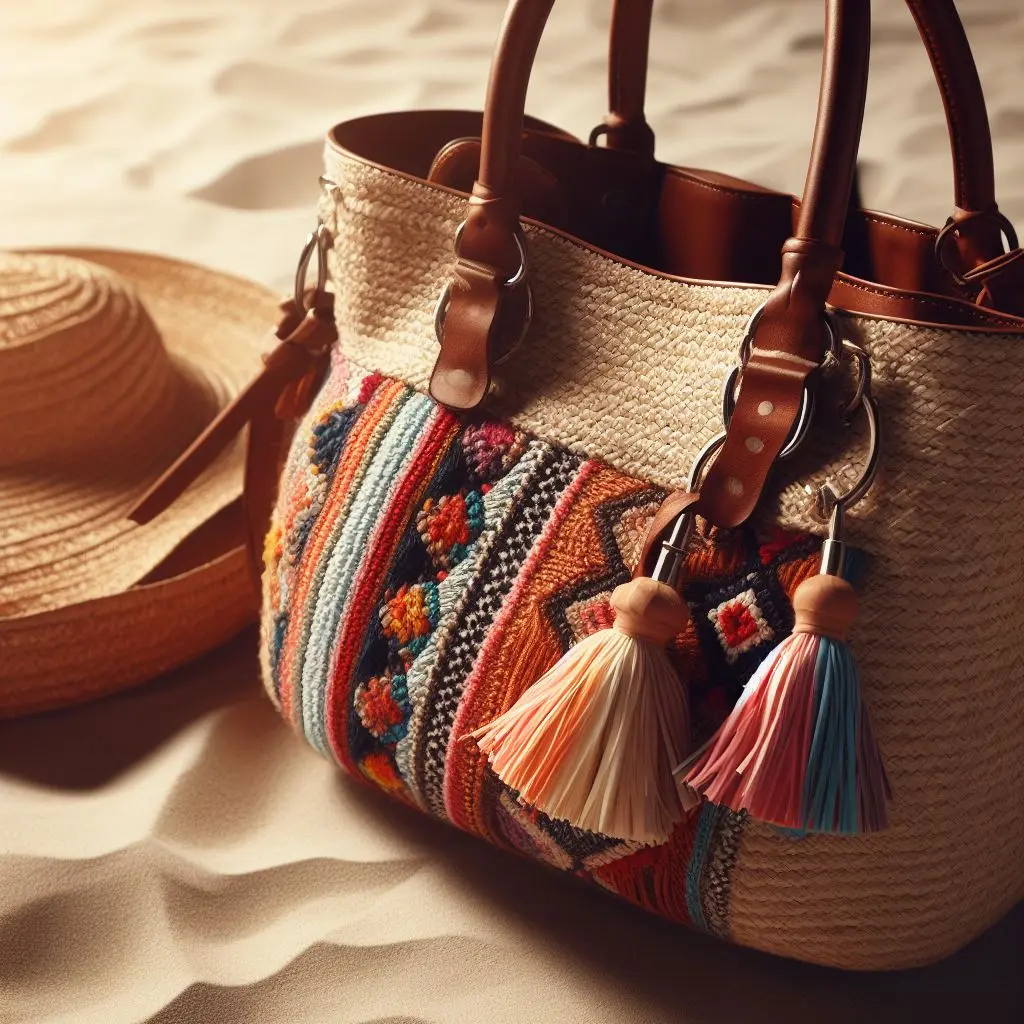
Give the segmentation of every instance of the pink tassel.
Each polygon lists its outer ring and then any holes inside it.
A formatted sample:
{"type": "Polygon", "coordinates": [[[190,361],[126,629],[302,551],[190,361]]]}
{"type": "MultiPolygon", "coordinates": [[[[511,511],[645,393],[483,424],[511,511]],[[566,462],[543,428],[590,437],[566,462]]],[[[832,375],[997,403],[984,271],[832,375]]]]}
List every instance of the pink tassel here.
{"type": "Polygon", "coordinates": [[[551,817],[564,820],[581,829],[638,842],[655,843],[666,840],[683,812],[671,769],[678,761],[689,733],[689,718],[684,689],[664,647],[686,627],[688,608],[673,588],[643,576],[617,588],[611,599],[617,614],[614,628],[599,631],[577,644],[506,712],[472,734],[500,779],[528,803],[551,817]]]}
{"type": "Polygon", "coordinates": [[[735,708],[712,740],[676,771],[682,778],[684,806],[699,802],[699,796],[737,811],[746,810],[756,819],[791,829],[850,834],[887,828],[888,781],[861,696],[858,676],[845,638],[857,614],[857,595],[848,582],[835,575],[819,575],[801,583],[794,597],[796,631],[774,649],[747,684],[735,708]]]}

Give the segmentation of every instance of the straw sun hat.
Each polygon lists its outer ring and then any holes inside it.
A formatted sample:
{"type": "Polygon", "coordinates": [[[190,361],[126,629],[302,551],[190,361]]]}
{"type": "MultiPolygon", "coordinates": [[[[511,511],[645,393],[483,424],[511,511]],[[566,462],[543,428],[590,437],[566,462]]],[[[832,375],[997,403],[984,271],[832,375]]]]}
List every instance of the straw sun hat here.
{"type": "Polygon", "coordinates": [[[277,295],[259,285],[172,259],[117,250],[0,253],[0,717],[80,701],[127,686],[184,662],[230,637],[254,617],[255,603],[246,562],[240,499],[244,448],[237,440],[172,507],[144,527],[126,519],[127,509],[259,369],[264,340],[277,315],[277,295]]]}

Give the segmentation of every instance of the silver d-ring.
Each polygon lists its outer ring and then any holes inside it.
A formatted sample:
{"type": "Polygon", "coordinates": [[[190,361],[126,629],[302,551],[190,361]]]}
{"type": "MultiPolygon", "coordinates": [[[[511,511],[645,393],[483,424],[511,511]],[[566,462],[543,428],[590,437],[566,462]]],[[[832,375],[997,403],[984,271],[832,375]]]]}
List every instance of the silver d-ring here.
{"type": "MultiPolygon", "coordinates": [[[[526,293],[527,307],[522,329],[515,342],[501,356],[494,360],[493,365],[500,366],[511,356],[523,341],[533,317],[534,310],[533,291],[526,281],[526,293]]],[[[439,343],[442,337],[445,319],[450,302],[452,283],[447,281],[435,305],[433,317],[435,335],[439,343]]],[[[514,235],[520,258],[520,265],[516,272],[503,283],[503,287],[513,289],[525,281],[528,271],[528,259],[521,231],[517,231],[514,235]]],[[[456,230],[454,246],[457,252],[466,223],[464,220],[456,230]]]]}
{"type": "MultiPolygon", "coordinates": [[[[736,403],[736,385],[742,371],[750,357],[756,327],[766,307],[766,301],[754,311],[748,320],[739,352],[740,363],[730,371],[723,390],[722,403],[723,421],[726,427],[730,424],[736,403]]],[[[788,458],[799,448],[806,436],[812,422],[815,405],[815,395],[810,385],[805,385],[797,419],[778,458],[788,458]]],[[[826,307],[821,315],[827,339],[826,355],[838,358],[843,349],[843,343],[832,311],[826,307]]]]}
{"type": "Polygon", "coordinates": [[[851,356],[857,362],[857,379],[854,393],[850,401],[841,408],[840,415],[844,423],[848,423],[852,416],[865,400],[865,396],[870,395],[872,383],[872,373],[870,359],[865,349],[849,339],[842,339],[842,354],[851,356]]]}
{"type": "Polygon", "coordinates": [[[953,217],[948,217],[946,223],[940,230],[935,241],[934,250],[939,262],[959,286],[966,286],[970,284],[970,280],[949,262],[946,253],[948,239],[951,234],[957,234],[961,226],[979,217],[991,216],[995,221],[1003,237],[1005,244],[1005,252],[1012,252],[1019,248],[1019,240],[1013,224],[1001,211],[995,210],[975,214],[960,222],[955,221],[953,217]]]}
{"type": "Polygon", "coordinates": [[[294,286],[293,297],[300,311],[304,314],[310,309],[305,302],[306,280],[308,269],[315,249],[317,255],[317,277],[314,293],[314,306],[318,305],[325,295],[328,278],[327,253],[331,242],[330,235],[323,223],[318,223],[317,227],[308,235],[297,264],[294,286]]]}
{"type": "MultiPolygon", "coordinates": [[[[526,312],[521,330],[513,344],[503,353],[492,361],[492,365],[501,366],[511,357],[520,346],[525,338],[534,314],[534,305],[532,289],[528,282],[525,287],[526,299],[526,312]]],[[[452,284],[449,280],[444,286],[435,306],[433,316],[435,336],[439,344],[441,342],[445,319],[450,301],[452,284]]]]}
{"type": "Polygon", "coordinates": [[[695,493],[699,490],[704,471],[714,455],[721,449],[727,438],[727,431],[723,431],[706,443],[703,449],[699,452],[691,469],[687,485],[688,492],[695,493]]]}
{"type": "Polygon", "coordinates": [[[875,481],[880,467],[883,443],[883,438],[877,403],[868,390],[864,392],[859,406],[864,410],[868,425],[868,436],[869,456],[861,475],[855,484],[844,494],[837,494],[830,482],[826,481],[819,489],[815,499],[816,510],[823,519],[827,519],[835,508],[839,508],[841,513],[853,507],[866,495],[875,481]]]}
{"type": "MultiPolygon", "coordinates": [[[[828,342],[825,353],[837,359],[841,358],[842,344],[841,334],[835,320],[835,315],[831,308],[827,307],[822,311],[822,319],[828,342]]],[[[748,320],[739,351],[739,357],[740,367],[745,366],[750,356],[756,327],[767,306],[767,301],[756,308],[748,320]]]]}
{"type": "MultiPolygon", "coordinates": [[[[812,421],[815,405],[815,395],[810,385],[805,384],[801,398],[801,403],[797,419],[779,455],[781,459],[789,458],[800,446],[808,433],[812,421]]],[[[736,385],[743,367],[735,366],[729,373],[723,390],[722,405],[723,422],[726,427],[730,425],[736,404],[736,385]]]]}
{"type": "MultiPolygon", "coordinates": [[[[516,272],[503,283],[504,287],[513,288],[519,285],[526,276],[528,269],[528,260],[521,228],[515,232],[514,236],[519,256],[519,267],[516,272]]],[[[457,227],[454,240],[454,248],[457,256],[467,221],[463,220],[457,227]]]]}

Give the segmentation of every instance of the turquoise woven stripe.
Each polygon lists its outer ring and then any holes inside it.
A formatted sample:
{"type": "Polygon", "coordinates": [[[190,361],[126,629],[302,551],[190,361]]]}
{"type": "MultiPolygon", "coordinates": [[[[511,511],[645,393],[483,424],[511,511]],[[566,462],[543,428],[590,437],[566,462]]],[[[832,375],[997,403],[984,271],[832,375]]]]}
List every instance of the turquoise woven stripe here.
{"type": "MultiPolygon", "coordinates": [[[[322,526],[328,533],[317,561],[313,560],[312,553],[315,549],[312,536],[306,545],[297,575],[309,573],[311,578],[308,588],[309,599],[301,605],[295,603],[289,590],[290,615],[289,635],[286,635],[285,646],[294,645],[294,654],[290,670],[290,680],[292,687],[292,713],[295,724],[305,730],[305,706],[308,699],[303,686],[303,670],[305,653],[309,643],[317,592],[323,580],[331,554],[345,524],[350,509],[366,476],[367,468],[387,436],[409,393],[405,392],[392,399],[364,445],[358,466],[345,494],[340,495],[340,504],[332,509],[331,516],[322,526]],[[289,636],[293,630],[298,634],[293,642],[289,636]]],[[[343,448],[342,457],[346,454],[343,448]]]]}
{"type": "Polygon", "coordinates": [[[339,625],[347,609],[351,589],[364,558],[371,550],[370,538],[385,512],[395,488],[417,456],[420,439],[427,430],[430,420],[441,415],[439,407],[424,395],[412,395],[402,408],[369,465],[337,539],[325,548],[330,560],[315,592],[309,639],[302,665],[303,729],[310,742],[326,756],[330,754],[325,717],[327,686],[345,682],[329,678],[335,655],[339,625]]]}
{"type": "Polygon", "coordinates": [[[705,918],[701,897],[701,887],[708,856],[712,845],[712,838],[721,813],[720,808],[705,801],[701,808],[697,831],[687,872],[686,885],[686,893],[687,909],[693,926],[702,931],[711,933],[705,918]]]}

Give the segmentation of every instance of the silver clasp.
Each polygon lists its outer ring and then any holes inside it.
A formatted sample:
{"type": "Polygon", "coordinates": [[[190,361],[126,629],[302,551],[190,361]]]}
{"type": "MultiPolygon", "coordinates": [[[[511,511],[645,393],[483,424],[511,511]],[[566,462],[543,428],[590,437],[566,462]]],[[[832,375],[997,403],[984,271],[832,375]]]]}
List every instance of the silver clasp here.
{"type": "MultiPolygon", "coordinates": [[[[508,349],[492,360],[492,365],[500,366],[517,350],[524,340],[533,317],[534,307],[532,288],[526,279],[528,272],[528,257],[521,230],[517,230],[514,236],[520,259],[520,264],[516,272],[502,284],[507,289],[514,289],[525,282],[526,294],[526,310],[521,329],[514,342],[508,349]]],[[[445,320],[451,297],[452,283],[450,279],[444,286],[435,306],[433,319],[435,336],[439,344],[442,340],[445,320]]],[[[457,255],[460,241],[466,225],[464,220],[457,228],[454,241],[454,248],[457,255]]]]}
{"type": "MultiPolygon", "coordinates": [[[[662,541],[652,577],[657,581],[666,583],[671,586],[675,586],[693,536],[695,524],[692,510],[688,509],[677,518],[667,539],[662,541]]],[[[703,474],[709,463],[725,442],[728,433],[723,431],[708,442],[698,454],[690,473],[686,489],[692,493],[697,493],[703,474]]]]}
{"type": "Polygon", "coordinates": [[[878,405],[872,394],[872,381],[870,360],[866,351],[854,342],[844,338],[842,345],[843,353],[855,359],[857,363],[857,383],[853,398],[842,410],[844,423],[849,425],[854,414],[862,409],[868,425],[868,457],[857,481],[844,493],[838,493],[831,481],[825,481],[814,496],[814,511],[819,518],[829,521],[829,541],[837,541],[841,538],[844,514],[864,498],[877,478],[882,456],[883,438],[878,405]]]}

